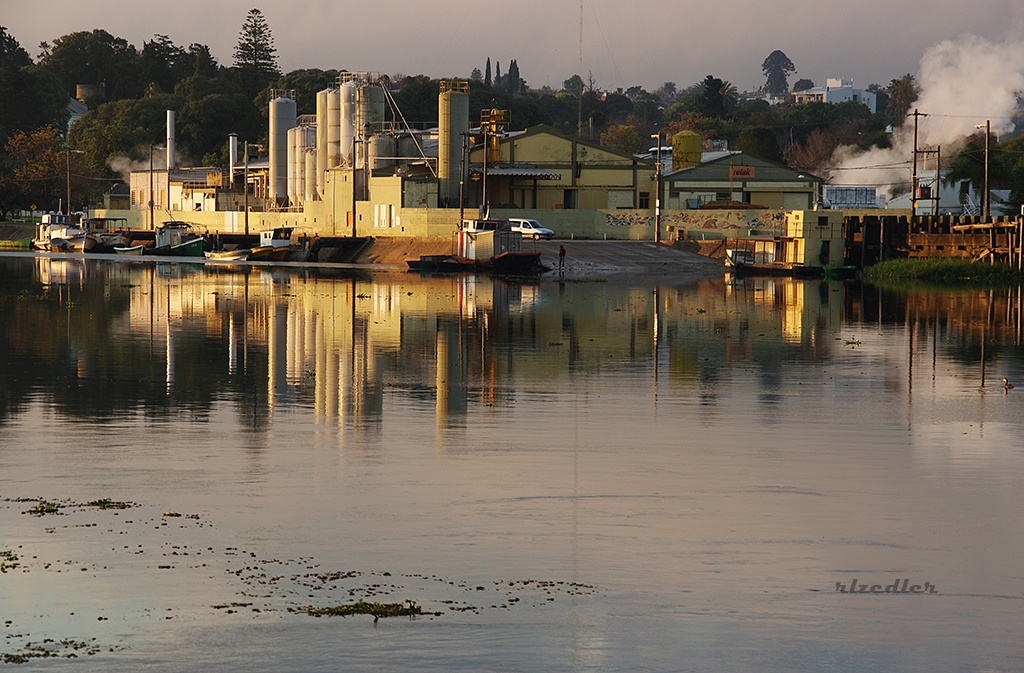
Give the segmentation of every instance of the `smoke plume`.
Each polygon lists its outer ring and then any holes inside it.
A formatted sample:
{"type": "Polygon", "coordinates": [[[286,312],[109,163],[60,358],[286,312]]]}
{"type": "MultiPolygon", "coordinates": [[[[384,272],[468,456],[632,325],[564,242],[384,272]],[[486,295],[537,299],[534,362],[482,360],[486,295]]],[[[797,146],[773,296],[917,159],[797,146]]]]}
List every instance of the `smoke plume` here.
{"type": "MultiPolygon", "coordinates": [[[[994,137],[1014,131],[1013,116],[1020,112],[1019,100],[1024,89],[1024,42],[1012,41],[996,43],[974,35],[969,35],[955,41],[943,41],[929,48],[921,59],[919,72],[916,78],[921,93],[913,108],[925,116],[918,117],[918,149],[939,147],[942,157],[952,157],[968,138],[978,133],[977,127],[989,121],[994,137]]],[[[837,149],[823,173],[831,175],[830,183],[848,185],[876,185],[892,194],[909,191],[914,145],[914,120],[908,118],[902,127],[895,130],[891,148],[862,151],[851,145],[837,149]]]]}

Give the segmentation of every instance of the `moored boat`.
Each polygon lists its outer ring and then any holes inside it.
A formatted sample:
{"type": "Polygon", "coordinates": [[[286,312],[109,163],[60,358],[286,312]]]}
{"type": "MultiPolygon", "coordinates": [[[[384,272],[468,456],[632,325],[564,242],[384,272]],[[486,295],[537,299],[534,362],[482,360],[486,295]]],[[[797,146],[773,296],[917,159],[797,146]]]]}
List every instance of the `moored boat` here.
{"type": "Polygon", "coordinates": [[[157,227],[155,234],[155,246],[151,248],[144,248],[142,254],[156,256],[203,257],[205,245],[204,240],[195,232],[192,224],[179,221],[168,221],[157,227]]]}
{"type": "Polygon", "coordinates": [[[38,250],[53,251],[82,252],[85,244],[86,232],[81,226],[73,223],[71,215],[58,213],[56,214],[44,214],[40,223],[37,227],[37,234],[32,243],[32,247],[38,250]]]}

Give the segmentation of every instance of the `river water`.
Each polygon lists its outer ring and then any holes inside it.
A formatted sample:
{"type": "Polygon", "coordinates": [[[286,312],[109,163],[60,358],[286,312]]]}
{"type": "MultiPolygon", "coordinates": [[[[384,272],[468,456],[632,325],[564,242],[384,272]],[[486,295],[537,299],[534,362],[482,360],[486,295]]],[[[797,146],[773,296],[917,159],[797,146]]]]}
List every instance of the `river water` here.
{"type": "Polygon", "coordinates": [[[790,279],[714,279],[680,287],[591,282],[517,284],[480,277],[430,277],[347,268],[236,267],[11,255],[0,258],[0,651],[12,661],[50,651],[55,658],[29,658],[18,670],[161,671],[1024,671],[1024,354],[1019,291],[905,292],[790,279]],[[415,602],[427,613],[414,618],[312,617],[305,611],[358,601],[415,602]]]}

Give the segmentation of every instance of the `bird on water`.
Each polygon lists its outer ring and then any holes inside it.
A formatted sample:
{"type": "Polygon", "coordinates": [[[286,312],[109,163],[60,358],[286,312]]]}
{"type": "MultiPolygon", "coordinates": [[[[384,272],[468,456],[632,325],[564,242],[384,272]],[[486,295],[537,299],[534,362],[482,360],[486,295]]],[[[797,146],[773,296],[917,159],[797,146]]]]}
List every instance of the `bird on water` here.
{"type": "Polygon", "coordinates": [[[1014,385],[1010,383],[1006,377],[1003,377],[1002,380],[1004,384],[1004,390],[1009,390],[1014,388],[1014,385]]]}

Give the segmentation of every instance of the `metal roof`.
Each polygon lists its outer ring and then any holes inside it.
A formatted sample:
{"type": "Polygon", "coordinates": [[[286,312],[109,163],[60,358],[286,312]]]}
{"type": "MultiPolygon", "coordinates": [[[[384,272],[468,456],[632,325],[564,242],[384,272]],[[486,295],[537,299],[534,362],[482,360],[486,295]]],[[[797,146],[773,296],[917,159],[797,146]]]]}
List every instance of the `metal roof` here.
{"type": "MultiPolygon", "coordinates": [[[[561,179],[562,175],[560,173],[532,166],[500,166],[496,167],[489,167],[487,170],[487,176],[518,177],[525,177],[537,179],[556,180],[561,179]]],[[[478,166],[474,166],[470,169],[477,173],[482,173],[482,167],[478,166]]]]}

